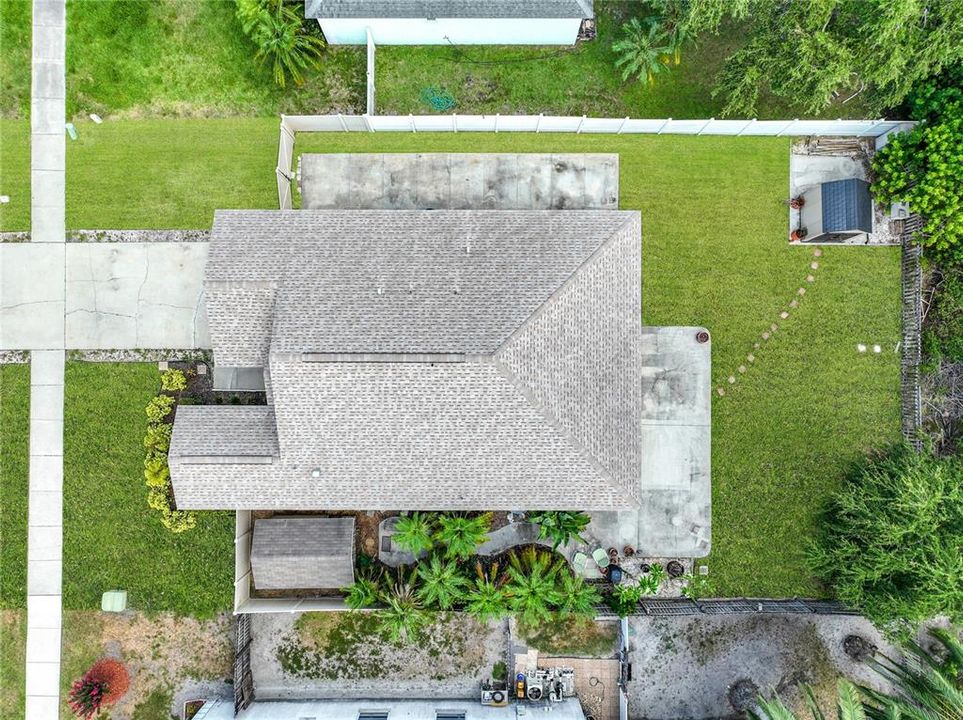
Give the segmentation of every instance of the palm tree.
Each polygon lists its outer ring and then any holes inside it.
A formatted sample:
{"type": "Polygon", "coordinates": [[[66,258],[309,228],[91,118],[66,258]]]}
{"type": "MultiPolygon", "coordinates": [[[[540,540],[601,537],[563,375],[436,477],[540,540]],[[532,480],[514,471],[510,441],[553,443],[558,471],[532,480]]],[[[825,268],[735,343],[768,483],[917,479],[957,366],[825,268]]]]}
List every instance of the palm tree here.
{"type": "Polygon", "coordinates": [[[561,597],[556,585],[556,578],[561,566],[556,561],[552,554],[539,552],[531,545],[519,553],[511,554],[508,570],[509,580],[505,588],[511,609],[517,614],[520,620],[530,625],[550,619],[553,608],[561,604],[561,597]]]}
{"type": "Polygon", "coordinates": [[[410,552],[416,557],[420,556],[423,552],[429,552],[433,548],[432,534],[434,527],[434,521],[430,515],[416,511],[407,516],[400,517],[397,521],[395,527],[395,533],[392,538],[400,547],[410,552]]]}
{"type": "Polygon", "coordinates": [[[363,608],[370,607],[378,600],[379,588],[377,579],[360,577],[351,585],[341,590],[345,593],[345,602],[351,609],[356,610],[363,608]]]}
{"type": "Polygon", "coordinates": [[[551,539],[553,543],[553,551],[561,545],[568,543],[573,537],[584,543],[589,542],[579,535],[591,521],[590,516],[583,512],[571,511],[536,511],[528,514],[529,521],[540,525],[539,535],[540,539],[551,539]]]}
{"type": "MultiPolygon", "coordinates": [[[[837,685],[838,693],[836,711],[837,720],[867,720],[857,687],[845,679],[840,679],[837,685]]],[[[747,710],[747,714],[750,720],[802,720],[783,703],[780,697],[776,696],[768,700],[761,697],[757,699],[756,706],[747,710]]],[[[820,710],[811,689],[806,686],[805,691],[808,708],[813,720],[826,720],[824,713],[820,710]]]]}
{"type": "Polygon", "coordinates": [[[476,562],[476,575],[471,592],[467,596],[466,608],[467,612],[483,621],[500,618],[504,616],[508,610],[508,602],[504,588],[504,578],[499,578],[499,564],[495,562],[488,573],[485,572],[480,562],[476,562]]]}
{"type": "Polygon", "coordinates": [[[423,608],[415,590],[413,571],[406,579],[401,573],[396,582],[378,595],[385,607],[374,612],[381,623],[382,628],[393,642],[406,641],[411,638],[422,628],[429,623],[430,616],[423,608]]]}
{"type": "Polygon", "coordinates": [[[491,522],[491,515],[487,513],[472,517],[444,515],[438,521],[439,526],[432,539],[439,544],[445,546],[445,557],[451,559],[466,559],[475,554],[477,547],[487,541],[491,522]]]}
{"type": "Polygon", "coordinates": [[[860,686],[868,720],[958,720],[963,717],[963,644],[955,634],[935,627],[929,633],[945,647],[946,657],[942,660],[935,659],[916,642],[907,645],[906,661],[900,663],[884,656],[877,660],[873,660],[873,667],[895,687],[897,692],[894,696],[885,695],[867,687],[860,686]]]}
{"type": "Polygon", "coordinates": [[[436,606],[440,609],[445,610],[449,609],[457,602],[463,598],[469,582],[460,572],[456,563],[452,561],[443,561],[439,555],[434,555],[429,562],[421,562],[416,569],[420,584],[416,592],[418,597],[428,607],[436,606]]]}
{"type": "Polygon", "coordinates": [[[576,615],[588,617],[594,617],[596,613],[596,606],[604,600],[596,587],[586,582],[582,577],[563,568],[559,570],[557,588],[560,595],[559,610],[563,615],[576,615]]]}
{"type": "Polygon", "coordinates": [[[622,67],[622,79],[627,80],[631,77],[645,78],[649,86],[653,86],[655,82],[655,75],[667,70],[668,57],[674,52],[665,42],[665,34],[658,21],[650,17],[643,23],[637,18],[633,18],[622,27],[626,36],[612,44],[612,50],[621,56],[616,60],[615,67],[622,67]]]}

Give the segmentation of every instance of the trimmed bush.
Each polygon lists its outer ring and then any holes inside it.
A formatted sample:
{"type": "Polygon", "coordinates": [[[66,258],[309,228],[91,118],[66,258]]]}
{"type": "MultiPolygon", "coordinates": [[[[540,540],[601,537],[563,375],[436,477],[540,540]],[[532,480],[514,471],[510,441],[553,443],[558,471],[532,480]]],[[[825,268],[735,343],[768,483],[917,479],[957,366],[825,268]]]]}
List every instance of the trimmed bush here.
{"type": "Polygon", "coordinates": [[[943,614],[955,620],[963,619],[963,464],[957,457],[939,458],[927,451],[918,454],[904,445],[867,459],[853,470],[845,485],[823,513],[821,534],[808,553],[813,572],[825,581],[839,599],[855,607],[892,634],[905,634],[924,620],[943,614]]]}
{"type": "MultiPolygon", "coordinates": [[[[192,512],[178,510],[174,507],[168,460],[168,455],[173,425],[163,421],[176,409],[177,399],[169,395],[160,394],[150,400],[145,410],[148,420],[144,443],[147,452],[144,462],[144,477],[148,490],[147,501],[150,508],[159,512],[161,516],[161,523],[173,533],[181,533],[196,526],[196,519],[192,512]]],[[[187,386],[186,376],[181,370],[169,369],[162,374],[161,383],[163,391],[181,393],[187,386]]]]}

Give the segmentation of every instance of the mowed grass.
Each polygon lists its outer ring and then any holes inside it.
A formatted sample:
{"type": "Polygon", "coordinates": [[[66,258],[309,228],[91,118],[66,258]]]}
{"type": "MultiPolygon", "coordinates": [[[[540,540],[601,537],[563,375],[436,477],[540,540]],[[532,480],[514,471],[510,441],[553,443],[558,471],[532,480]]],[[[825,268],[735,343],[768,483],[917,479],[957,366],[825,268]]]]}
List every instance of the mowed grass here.
{"type": "MultiPolygon", "coordinates": [[[[620,154],[621,207],[640,209],[643,217],[643,320],[652,325],[705,325],[713,334],[713,385],[725,388],[726,396],[713,395],[713,550],[709,562],[716,591],[725,595],[820,595],[806,567],[803,548],[813,533],[818,509],[840,481],[848,464],[870,446],[889,442],[898,436],[898,251],[886,248],[830,248],[817,260],[809,249],[787,246],[788,138],[497,134],[327,134],[299,134],[297,152],[612,152],[620,154]],[[881,344],[882,354],[856,354],[856,343],[881,344]],[[798,309],[788,308],[799,287],[807,288],[798,309]],[[780,326],[769,341],[760,338],[773,322],[780,326]]],[[[162,120],[81,125],[81,140],[68,145],[68,222],[71,227],[208,227],[215,207],[276,208],[275,168],[277,120],[254,119],[221,121],[162,120]]],[[[121,531],[134,535],[151,527],[140,478],[142,407],[155,387],[150,368],[138,370],[137,391],[118,383],[126,395],[102,398],[131,420],[115,428],[125,433],[124,450],[110,454],[124,491],[110,501],[111,513],[122,511],[121,531]]],[[[72,602],[90,605],[113,579],[93,565],[101,577],[68,595],[72,602]]],[[[137,558],[139,545],[130,538],[103,553],[123,553],[122,561],[102,563],[114,571],[137,558]]],[[[29,220],[12,202],[1,221],[5,230],[29,220]]],[[[111,536],[102,522],[95,530],[76,528],[98,547],[111,536]]],[[[98,417],[99,393],[90,389],[86,417],[98,417]]],[[[2,122],[2,138],[27,133],[2,122]]],[[[101,492],[121,493],[102,478],[113,473],[100,472],[101,492]]],[[[84,485],[84,499],[94,499],[97,482],[84,485]]],[[[184,548],[193,534],[165,541],[184,548]]],[[[107,444],[107,429],[94,427],[94,434],[107,444]]],[[[123,383],[106,370],[101,382],[123,383]]],[[[150,560],[142,572],[164,564],[150,560]]],[[[225,523],[224,542],[230,542],[229,523],[225,523]]],[[[83,512],[97,516],[93,502],[83,512]]],[[[81,434],[72,442],[91,442],[81,434]]]]}
{"type": "MultiPolygon", "coordinates": [[[[320,69],[308,73],[302,87],[289,83],[285,90],[275,85],[270,67],[254,59],[255,48],[235,18],[235,0],[67,0],[67,119],[98,113],[104,117],[209,117],[362,111],[365,83],[364,49],[351,47],[326,49],[320,69]]],[[[31,0],[1,0],[0,7],[0,112],[5,117],[28,117],[30,93],[31,0]]]]}
{"type": "Polygon", "coordinates": [[[173,534],[161,525],[159,514],[147,506],[143,475],[145,404],[159,389],[159,375],[156,365],[140,363],[96,363],[68,362],[66,372],[65,406],[64,569],[64,609],[99,609],[102,592],[112,589],[127,589],[131,606],[144,612],[167,611],[206,618],[231,607],[233,587],[233,512],[199,512],[197,527],[185,533],[173,534]]]}
{"type": "Polygon", "coordinates": [[[0,609],[26,608],[26,564],[29,443],[29,364],[6,364],[0,366],[0,609]]]}

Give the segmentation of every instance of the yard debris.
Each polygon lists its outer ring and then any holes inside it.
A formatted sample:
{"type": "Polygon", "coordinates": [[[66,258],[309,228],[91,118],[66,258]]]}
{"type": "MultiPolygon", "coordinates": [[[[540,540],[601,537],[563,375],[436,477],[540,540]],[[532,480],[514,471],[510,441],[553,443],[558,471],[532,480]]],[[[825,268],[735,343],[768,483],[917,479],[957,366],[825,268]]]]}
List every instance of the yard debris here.
{"type": "Polygon", "coordinates": [[[103,121],[101,117],[97,114],[95,113],[91,113],[90,112],[89,117],[95,124],[101,124],[103,121]]]}

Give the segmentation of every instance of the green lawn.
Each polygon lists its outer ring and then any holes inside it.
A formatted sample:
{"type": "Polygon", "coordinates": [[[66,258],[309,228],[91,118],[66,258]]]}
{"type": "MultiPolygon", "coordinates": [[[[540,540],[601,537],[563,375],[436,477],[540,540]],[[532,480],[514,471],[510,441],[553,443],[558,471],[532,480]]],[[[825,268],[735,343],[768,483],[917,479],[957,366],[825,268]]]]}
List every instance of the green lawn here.
{"type": "Polygon", "coordinates": [[[64,602],[65,609],[99,609],[102,591],[116,588],[127,589],[132,607],[148,612],[165,610],[204,617],[232,607],[234,513],[198,513],[197,528],[182,534],[172,534],[161,525],[159,515],[147,506],[143,470],[144,405],[159,390],[159,374],[154,364],[68,362],[65,393],[64,602]]]}
{"type": "MultiPolygon", "coordinates": [[[[281,89],[274,84],[269,68],[253,60],[254,47],[242,32],[231,0],[68,0],[67,117],[77,119],[91,112],[115,118],[249,116],[253,115],[351,113],[364,112],[365,70],[364,48],[350,46],[328,47],[319,68],[306,73],[304,86],[281,89]]],[[[376,64],[378,113],[433,113],[419,98],[427,85],[447,89],[456,97],[456,113],[533,113],[613,116],[694,118],[718,115],[725,101],[710,95],[723,60],[744,41],[742,27],[728,24],[719,35],[705,35],[685,50],[681,64],[660,75],[654,88],[620,76],[611,47],[626,19],[645,13],[637,1],[596,1],[598,38],[574,47],[409,46],[379,47],[376,64]]],[[[30,0],[1,0],[0,13],[0,117],[26,117],[29,111],[30,0]]],[[[770,95],[761,99],[759,118],[800,115],[770,95]]],[[[859,98],[848,104],[827,108],[823,117],[857,117],[863,114],[859,98]]]]}
{"type": "MultiPolygon", "coordinates": [[[[813,250],[786,246],[787,138],[743,138],[497,134],[334,134],[299,135],[297,151],[389,151],[618,152],[621,158],[621,205],[643,213],[644,319],[649,324],[700,324],[713,331],[713,384],[727,386],[725,397],[713,396],[713,552],[709,565],[718,590],[727,595],[818,595],[801,555],[821,502],[840,481],[845,467],[866,448],[898,436],[898,252],[891,248],[827,248],[811,286],[805,282],[813,250]],[[802,284],[809,290],[786,322],[778,318],[802,284]],[[782,326],[758,351],[752,347],[773,321],[782,326]],[[856,343],[882,344],[884,354],[856,354],[856,343]],[[730,388],[725,380],[732,373],[740,379],[730,388]]],[[[278,124],[270,119],[218,121],[162,120],[81,125],[81,140],[68,145],[68,220],[70,227],[207,227],[215,207],[277,207],[273,175],[278,124]]],[[[182,600],[159,596],[160,578],[178,576],[181,540],[153,534],[140,480],[141,407],[154,388],[153,370],[139,366],[115,371],[97,370],[97,382],[78,382],[77,373],[94,374],[87,366],[72,365],[68,401],[84,408],[72,408],[69,423],[86,416],[91,428],[68,436],[68,512],[83,512],[88,526],[68,520],[68,554],[90,546],[117,558],[107,563],[95,557],[87,579],[68,556],[68,603],[89,607],[106,587],[146,576],[145,594],[159,607],[179,607],[182,600]],[[71,469],[92,463],[98,478],[78,484],[71,469]],[[78,449],[78,444],[112,447],[109,455],[78,449]],[[109,513],[92,501],[99,491],[108,499],[109,513]],[[124,433],[123,445],[110,440],[109,429],[124,433]],[[159,559],[137,563],[151,547],[159,559]],[[122,542],[106,542],[117,532],[126,533],[122,542]]],[[[26,210],[12,202],[1,221],[4,229],[26,226],[26,210]]],[[[219,542],[231,542],[228,521],[221,538],[189,533],[207,554],[219,542]]],[[[27,137],[22,123],[0,123],[1,138],[27,137]]],[[[223,592],[229,592],[229,561],[224,568],[223,592]]],[[[25,152],[20,149],[20,174],[25,177],[25,152]]]]}
{"type": "Polygon", "coordinates": [[[26,555],[29,430],[29,364],[10,365],[0,365],[0,499],[0,591],[0,609],[26,608],[26,555]]]}

